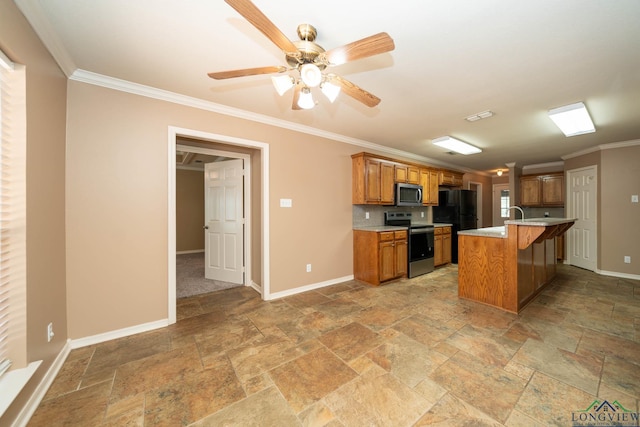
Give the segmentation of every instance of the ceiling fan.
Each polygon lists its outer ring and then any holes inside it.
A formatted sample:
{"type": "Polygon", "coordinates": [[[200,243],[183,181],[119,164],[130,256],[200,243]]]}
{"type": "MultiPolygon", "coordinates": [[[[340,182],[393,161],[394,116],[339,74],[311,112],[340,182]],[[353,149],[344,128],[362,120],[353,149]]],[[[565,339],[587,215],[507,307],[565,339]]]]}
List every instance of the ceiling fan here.
{"type": "Polygon", "coordinates": [[[297,32],[300,40],[292,42],[249,0],[224,0],[284,52],[288,66],[270,66],[208,73],[209,77],[217,80],[254,75],[283,73],[294,70],[299,71],[300,79],[286,74],[272,78],[277,91],[281,95],[289,89],[294,88],[292,109],[310,109],[315,105],[311,93],[311,88],[318,87],[333,102],[340,91],[370,107],[376,107],[381,99],[334,73],[323,73],[322,71],[329,67],[391,51],[395,48],[393,40],[387,33],[382,32],[328,51],[326,51],[314,41],[317,35],[316,29],[308,24],[298,25],[297,32]]]}

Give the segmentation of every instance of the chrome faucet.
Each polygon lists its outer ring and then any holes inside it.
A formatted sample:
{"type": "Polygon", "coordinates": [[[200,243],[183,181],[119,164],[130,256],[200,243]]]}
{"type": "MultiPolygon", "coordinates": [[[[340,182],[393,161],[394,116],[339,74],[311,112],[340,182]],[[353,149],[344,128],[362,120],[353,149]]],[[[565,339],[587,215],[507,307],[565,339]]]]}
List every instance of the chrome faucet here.
{"type": "Polygon", "coordinates": [[[525,216],[523,210],[518,206],[511,206],[507,209],[516,209],[520,211],[521,215],[521,220],[523,221],[525,220],[525,216]]]}

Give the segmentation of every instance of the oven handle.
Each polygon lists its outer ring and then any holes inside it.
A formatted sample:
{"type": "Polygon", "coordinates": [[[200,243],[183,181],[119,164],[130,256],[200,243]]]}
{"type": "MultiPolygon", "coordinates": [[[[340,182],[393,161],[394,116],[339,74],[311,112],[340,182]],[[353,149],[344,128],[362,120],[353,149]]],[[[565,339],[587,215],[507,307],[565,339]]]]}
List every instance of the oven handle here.
{"type": "Polygon", "coordinates": [[[434,233],[434,232],[433,228],[430,228],[426,227],[424,228],[414,228],[410,229],[410,234],[423,234],[434,233]]]}

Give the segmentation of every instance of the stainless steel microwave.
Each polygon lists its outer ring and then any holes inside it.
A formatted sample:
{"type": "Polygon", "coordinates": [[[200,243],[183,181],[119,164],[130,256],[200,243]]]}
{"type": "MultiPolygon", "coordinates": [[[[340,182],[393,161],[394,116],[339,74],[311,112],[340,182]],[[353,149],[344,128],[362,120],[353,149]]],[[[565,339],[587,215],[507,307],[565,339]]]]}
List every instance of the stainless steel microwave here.
{"type": "Polygon", "coordinates": [[[421,185],[401,183],[397,183],[395,190],[395,206],[422,206],[422,196],[423,188],[421,185]]]}

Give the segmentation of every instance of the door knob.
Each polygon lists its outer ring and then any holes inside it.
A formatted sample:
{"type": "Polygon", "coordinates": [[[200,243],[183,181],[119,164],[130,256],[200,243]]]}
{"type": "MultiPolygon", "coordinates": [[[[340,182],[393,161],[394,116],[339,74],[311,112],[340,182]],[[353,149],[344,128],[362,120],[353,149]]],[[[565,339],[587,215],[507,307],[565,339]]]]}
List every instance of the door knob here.
{"type": "Polygon", "coordinates": [[[207,230],[209,228],[206,224],[204,227],[203,225],[203,229],[207,230]]]}

